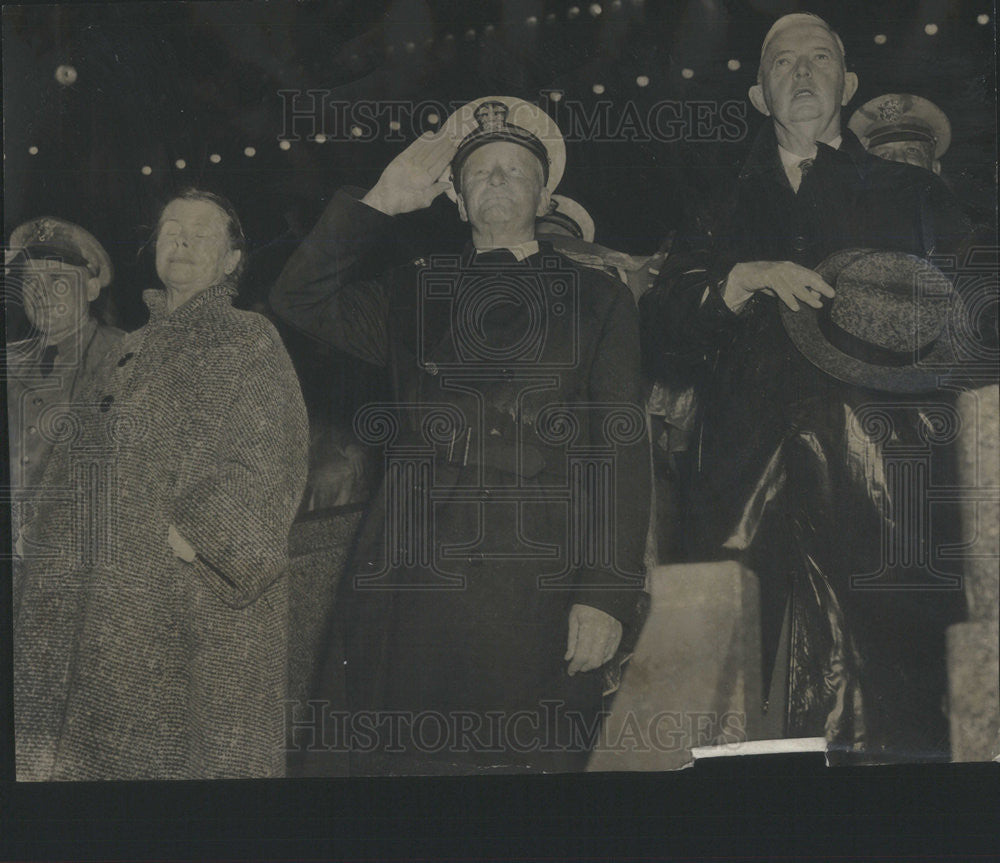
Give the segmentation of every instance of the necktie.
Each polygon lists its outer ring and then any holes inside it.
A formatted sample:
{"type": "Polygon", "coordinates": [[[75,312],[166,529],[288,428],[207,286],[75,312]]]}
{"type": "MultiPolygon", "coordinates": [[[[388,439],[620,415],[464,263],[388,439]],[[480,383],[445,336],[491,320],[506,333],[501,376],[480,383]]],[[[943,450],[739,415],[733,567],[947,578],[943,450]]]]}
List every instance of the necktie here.
{"type": "Polygon", "coordinates": [[[58,353],[58,347],[55,345],[49,345],[43,350],[39,365],[40,371],[43,377],[49,376],[53,369],[55,359],[58,353]]]}
{"type": "Polygon", "coordinates": [[[814,165],[814,158],[807,158],[802,160],[797,164],[801,175],[801,180],[805,179],[807,175],[812,169],[814,165]]]}

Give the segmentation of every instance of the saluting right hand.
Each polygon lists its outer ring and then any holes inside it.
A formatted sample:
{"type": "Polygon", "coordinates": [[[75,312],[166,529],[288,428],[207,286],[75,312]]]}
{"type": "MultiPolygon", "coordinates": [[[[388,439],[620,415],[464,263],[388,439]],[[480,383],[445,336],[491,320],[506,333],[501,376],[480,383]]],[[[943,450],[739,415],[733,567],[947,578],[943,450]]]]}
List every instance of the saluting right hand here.
{"type": "Polygon", "coordinates": [[[448,188],[449,183],[439,180],[454,155],[456,148],[451,137],[443,131],[424,133],[392,160],[384,170],[377,184],[361,201],[390,216],[426,208],[440,194],[448,188]]]}
{"type": "Polygon", "coordinates": [[[731,310],[738,311],[751,297],[755,292],[760,291],[776,296],[794,311],[799,311],[799,300],[815,308],[822,308],[821,296],[832,298],[835,294],[834,289],[815,271],[788,261],[755,261],[737,264],[731,270],[722,291],[723,300],[731,310]]]}

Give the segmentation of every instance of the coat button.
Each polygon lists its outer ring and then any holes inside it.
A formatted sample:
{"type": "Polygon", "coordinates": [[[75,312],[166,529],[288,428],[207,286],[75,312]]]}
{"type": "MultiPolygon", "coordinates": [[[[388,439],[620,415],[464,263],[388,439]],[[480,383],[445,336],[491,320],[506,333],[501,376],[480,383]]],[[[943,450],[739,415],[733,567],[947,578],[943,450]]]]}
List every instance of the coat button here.
{"type": "Polygon", "coordinates": [[[425,365],[425,370],[428,374],[435,375],[439,374],[439,369],[436,363],[432,362],[426,362],[425,365]]]}
{"type": "Polygon", "coordinates": [[[113,402],[114,402],[114,397],[111,395],[107,395],[100,401],[100,411],[105,413],[109,411],[113,402]]]}
{"type": "Polygon", "coordinates": [[[808,247],[808,241],[806,237],[801,235],[799,235],[793,238],[793,250],[800,252],[805,251],[808,247]]]}
{"type": "Polygon", "coordinates": [[[119,359],[118,364],[117,362],[118,367],[122,367],[126,365],[134,356],[134,352],[128,352],[119,359]]]}
{"type": "Polygon", "coordinates": [[[27,430],[29,434],[33,434],[32,435],[37,433],[37,429],[34,425],[30,425],[27,430]]]}

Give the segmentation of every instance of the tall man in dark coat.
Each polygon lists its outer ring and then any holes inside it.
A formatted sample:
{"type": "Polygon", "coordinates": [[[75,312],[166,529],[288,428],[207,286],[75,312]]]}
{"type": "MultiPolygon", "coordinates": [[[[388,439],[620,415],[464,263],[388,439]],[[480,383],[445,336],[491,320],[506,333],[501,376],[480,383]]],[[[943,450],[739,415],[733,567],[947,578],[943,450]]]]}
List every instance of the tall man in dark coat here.
{"type": "MultiPolygon", "coordinates": [[[[845,633],[845,615],[855,611],[855,632],[868,637],[869,669],[881,667],[869,706],[869,734],[915,747],[939,747],[946,728],[940,707],[943,666],[928,684],[924,660],[913,651],[892,652],[899,641],[917,640],[915,619],[935,616],[959,591],[859,591],[850,589],[849,577],[880,568],[879,503],[854,486],[844,418],[854,406],[888,398],[843,384],[817,370],[798,353],[782,326],[778,306],[818,308],[835,293],[814,269],[834,252],[857,247],[899,251],[923,257],[953,251],[969,228],[950,192],[934,173],[868,155],[852,132],[841,128],[841,110],[857,90],[857,75],[846,70],[842,41],[822,19],[810,14],[791,14],[776,21],[763,42],[758,79],[748,93],[756,109],[768,116],[740,173],[730,216],[706,257],[675,255],[642,303],[644,354],[653,374],[678,379],[685,370],[701,383],[701,420],[685,534],[689,559],[740,558],[760,575],[766,682],[780,650],[792,657],[778,662],[772,692],[789,687],[784,732],[790,736],[823,735],[858,746],[865,736],[855,653],[845,633]],[[888,692],[885,681],[905,675],[904,693],[888,692]],[[913,628],[904,635],[892,628],[908,620],[913,628]]],[[[937,615],[925,635],[940,642],[944,621],[937,615]]]]}
{"type": "Polygon", "coordinates": [[[561,136],[550,118],[533,105],[505,97],[472,102],[453,116],[438,135],[421,137],[391,162],[372,191],[359,196],[341,189],[283,272],[271,295],[272,306],[287,322],[324,343],[387,369],[393,403],[367,406],[355,418],[355,431],[365,443],[384,446],[386,478],[360,530],[353,562],[340,581],[337,618],[346,656],[349,720],[326,745],[350,745],[358,773],[426,773],[578,769],[584,765],[601,705],[605,665],[614,656],[642,593],[641,563],[648,515],[648,453],[639,382],[638,320],[634,303],[626,288],[608,275],[573,263],[533,238],[535,218],[545,212],[564,160],[561,136]],[[426,257],[389,269],[383,251],[395,216],[426,207],[447,189],[472,229],[472,241],[461,255],[426,257]]]}

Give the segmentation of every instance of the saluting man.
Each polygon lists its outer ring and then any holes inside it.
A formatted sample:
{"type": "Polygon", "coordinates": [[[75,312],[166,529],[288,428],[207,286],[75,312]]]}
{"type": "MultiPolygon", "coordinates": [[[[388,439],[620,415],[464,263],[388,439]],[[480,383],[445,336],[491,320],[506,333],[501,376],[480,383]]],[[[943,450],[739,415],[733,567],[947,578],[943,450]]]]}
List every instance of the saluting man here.
{"type": "Polygon", "coordinates": [[[387,369],[394,403],[361,410],[354,430],[367,442],[384,444],[386,478],[360,530],[355,557],[340,581],[336,635],[343,637],[351,718],[376,731],[352,740],[354,771],[372,773],[571,770],[584,766],[600,709],[606,666],[615,654],[642,597],[642,556],[648,516],[648,453],[640,390],[637,312],[627,289],[608,274],[574,264],[535,238],[535,219],[545,214],[566,160],[562,137],[552,120],[537,107],[510,97],[488,97],[466,105],[449,118],[440,133],[422,136],[392,161],[369,193],[338,192],[317,225],[290,260],[271,294],[272,308],[292,325],[325,343],[387,369]],[[460,256],[429,256],[392,269],[375,255],[398,215],[424,208],[446,191],[471,229],[471,241],[460,256]]]}

